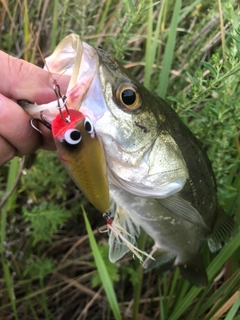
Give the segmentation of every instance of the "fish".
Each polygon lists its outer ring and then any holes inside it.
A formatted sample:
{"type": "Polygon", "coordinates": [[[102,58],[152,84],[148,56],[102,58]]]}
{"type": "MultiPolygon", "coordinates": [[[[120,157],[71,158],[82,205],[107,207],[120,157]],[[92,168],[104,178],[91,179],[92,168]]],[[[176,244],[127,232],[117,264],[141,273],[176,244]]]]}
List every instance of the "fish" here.
{"type": "MultiPolygon", "coordinates": [[[[201,254],[202,247],[207,242],[212,253],[220,250],[222,246],[236,231],[234,219],[228,216],[218,203],[216,192],[217,188],[213,170],[203,146],[183,122],[167,102],[147,89],[139,82],[110,54],[99,48],[95,49],[84,42],[75,34],[71,34],[62,40],[51,56],[46,59],[47,70],[61,74],[69,74],[71,78],[66,95],[66,101],[71,108],[80,112],[90,119],[101,142],[101,147],[105,156],[110,196],[110,205],[106,220],[109,230],[109,260],[115,263],[130,251],[141,260],[146,271],[154,268],[161,273],[178,266],[182,276],[197,286],[205,286],[208,281],[206,271],[201,254]],[[136,251],[137,241],[142,228],[153,239],[154,243],[151,253],[136,251]],[[142,254],[146,256],[143,262],[142,254]]],[[[49,110],[57,112],[53,102],[42,106],[30,105],[25,110],[30,114],[40,110],[49,110]]],[[[87,174],[86,179],[95,178],[87,174]]],[[[87,190],[85,196],[91,198],[87,190]]],[[[84,150],[87,157],[87,146],[84,150]]],[[[74,180],[74,169],[71,174],[74,180]]]]}

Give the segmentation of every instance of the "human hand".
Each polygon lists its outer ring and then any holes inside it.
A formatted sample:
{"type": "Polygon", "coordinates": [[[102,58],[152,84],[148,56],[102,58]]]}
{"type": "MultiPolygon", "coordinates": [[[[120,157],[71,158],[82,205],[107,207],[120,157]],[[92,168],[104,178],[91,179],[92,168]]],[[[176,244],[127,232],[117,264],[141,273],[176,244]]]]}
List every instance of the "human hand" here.
{"type": "MultiPolygon", "coordinates": [[[[13,57],[1,51],[0,52],[0,139],[0,165],[16,156],[20,156],[32,153],[40,147],[47,150],[54,150],[55,147],[50,130],[40,123],[39,128],[43,134],[42,135],[32,128],[29,123],[31,117],[15,102],[18,100],[27,100],[38,104],[47,103],[57,99],[53,89],[53,79],[50,73],[28,62],[13,57]]],[[[65,92],[69,81],[69,77],[56,75],[56,77],[63,93],[65,92]]]]}

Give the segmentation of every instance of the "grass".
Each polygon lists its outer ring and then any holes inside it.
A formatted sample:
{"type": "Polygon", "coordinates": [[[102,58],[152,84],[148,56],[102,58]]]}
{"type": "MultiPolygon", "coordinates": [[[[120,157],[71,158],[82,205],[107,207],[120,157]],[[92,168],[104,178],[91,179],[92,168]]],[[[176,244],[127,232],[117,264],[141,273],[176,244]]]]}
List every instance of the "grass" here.
{"type": "Polygon", "coordinates": [[[166,96],[167,89],[172,63],[174,53],[175,41],[176,43],[177,28],[180,15],[180,10],[182,5],[182,1],[181,0],[177,0],[175,4],[173,13],[170,25],[168,38],[167,39],[166,46],[162,63],[162,69],[160,75],[157,93],[159,93],[157,94],[165,100],[166,96]]]}
{"type": "MultiPolygon", "coordinates": [[[[1,257],[0,278],[0,319],[69,319],[150,319],[173,320],[212,319],[240,320],[240,273],[239,269],[240,239],[239,233],[217,254],[213,255],[204,247],[203,254],[210,282],[206,288],[196,288],[180,277],[178,269],[160,275],[154,270],[145,275],[138,262],[128,255],[119,263],[111,264],[108,259],[107,236],[98,233],[97,227],[104,229],[104,221],[86,201],[68,177],[54,153],[40,151],[35,155],[30,156],[23,160],[15,159],[0,167],[0,231],[0,253],[1,257]],[[81,204],[87,214],[82,215],[81,204]]],[[[112,53],[142,82],[151,90],[166,98],[204,145],[212,162],[217,181],[219,201],[228,214],[235,216],[236,222],[240,226],[240,151],[239,130],[240,108],[239,98],[240,48],[240,21],[238,1],[183,0],[141,1],[126,0],[122,2],[112,0],[94,1],[40,1],[26,0],[11,1],[1,0],[0,23],[0,49],[40,65],[42,60],[39,48],[46,57],[64,36],[72,32],[78,33],[85,41],[94,46],[101,45],[107,51],[112,53]]],[[[143,233],[139,240],[139,247],[151,248],[151,240],[143,233]]]]}
{"type": "Polygon", "coordinates": [[[82,209],[87,230],[90,244],[98,271],[99,275],[107,297],[109,303],[114,315],[115,320],[121,320],[122,318],[120,312],[119,306],[117,300],[114,290],[112,281],[110,277],[106,266],[102,257],[96,241],[92,232],[92,230],[84,208],[82,206],[82,209]]]}

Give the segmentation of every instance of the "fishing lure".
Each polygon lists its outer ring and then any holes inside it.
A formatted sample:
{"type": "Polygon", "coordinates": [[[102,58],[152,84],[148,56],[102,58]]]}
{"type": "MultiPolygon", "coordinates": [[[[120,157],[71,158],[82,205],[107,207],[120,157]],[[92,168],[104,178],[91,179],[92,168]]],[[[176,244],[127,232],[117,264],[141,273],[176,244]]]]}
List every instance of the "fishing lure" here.
{"type": "Polygon", "coordinates": [[[51,129],[53,138],[60,158],[67,171],[72,179],[93,206],[102,213],[108,212],[110,205],[109,191],[108,184],[106,164],[104,152],[100,142],[97,136],[93,125],[89,117],[83,114],[82,112],[68,108],[66,103],[67,97],[61,95],[59,86],[55,84],[54,90],[58,99],[57,102],[57,107],[59,112],[54,118],[51,123],[45,120],[43,112],[40,112],[40,118],[32,118],[31,122],[31,126],[35,129],[41,132],[34,124],[36,120],[44,124],[47,128],[51,129]]]}

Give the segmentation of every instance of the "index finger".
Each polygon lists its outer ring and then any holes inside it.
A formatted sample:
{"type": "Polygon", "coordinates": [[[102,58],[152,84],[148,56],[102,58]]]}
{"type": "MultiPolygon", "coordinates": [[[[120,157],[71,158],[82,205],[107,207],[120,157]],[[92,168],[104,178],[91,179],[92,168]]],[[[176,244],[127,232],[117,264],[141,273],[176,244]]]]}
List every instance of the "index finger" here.
{"type": "Polygon", "coordinates": [[[69,80],[69,76],[52,74],[51,73],[36,66],[28,62],[11,56],[1,51],[0,52],[0,79],[5,80],[0,82],[0,93],[9,98],[17,100],[24,99],[33,102],[37,102],[38,104],[45,103],[56,100],[56,96],[53,90],[53,80],[57,79],[59,85],[63,93],[66,92],[69,80]]]}

